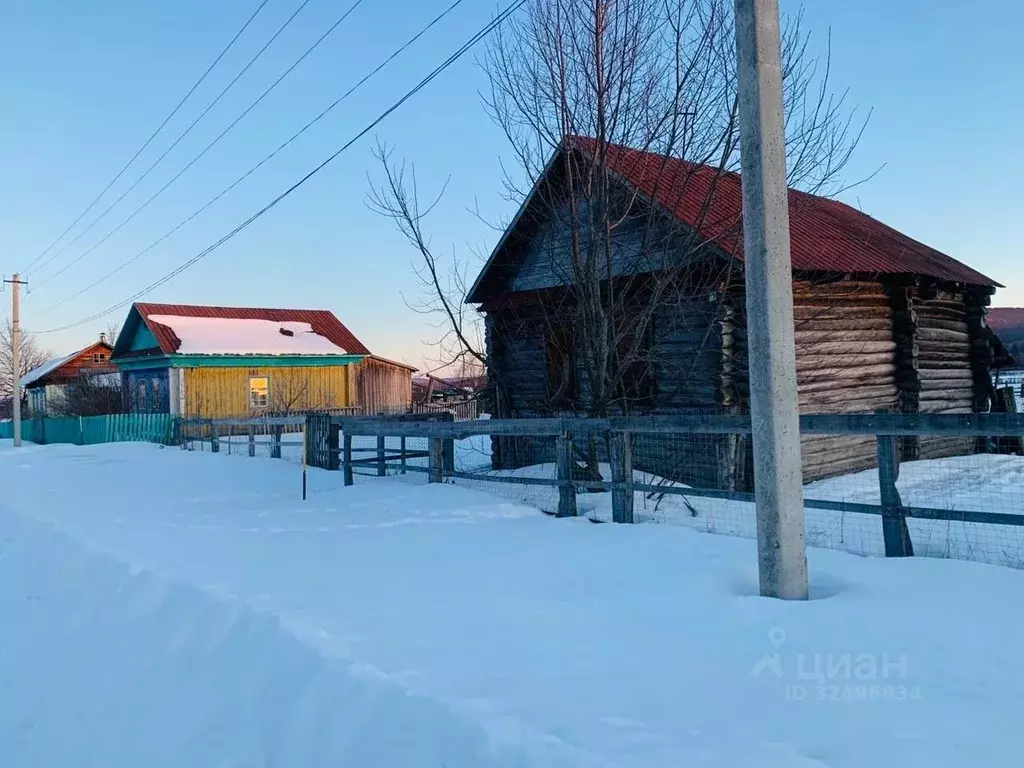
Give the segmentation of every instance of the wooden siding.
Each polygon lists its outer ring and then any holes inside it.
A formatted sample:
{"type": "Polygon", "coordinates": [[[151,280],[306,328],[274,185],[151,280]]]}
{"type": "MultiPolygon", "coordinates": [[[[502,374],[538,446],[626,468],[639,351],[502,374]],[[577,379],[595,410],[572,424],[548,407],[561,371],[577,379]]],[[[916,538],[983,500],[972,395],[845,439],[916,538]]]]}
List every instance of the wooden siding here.
{"type": "Polygon", "coordinates": [[[367,358],[355,367],[357,397],[356,402],[366,414],[405,412],[410,409],[412,402],[412,371],[408,368],[378,358],[367,358]]]}
{"type": "MultiPolygon", "coordinates": [[[[578,201],[576,212],[572,213],[567,202],[552,205],[544,213],[546,218],[538,226],[532,238],[520,246],[523,250],[514,258],[515,266],[502,290],[517,292],[551,288],[573,282],[573,265],[570,257],[574,228],[582,243],[588,240],[588,224],[591,218],[588,199],[578,201]]],[[[649,233],[650,218],[639,213],[629,216],[619,212],[622,219],[613,231],[613,242],[611,276],[618,277],[661,268],[664,263],[664,256],[660,249],[651,248],[649,233]]]]}
{"type": "Polygon", "coordinates": [[[117,373],[118,368],[109,361],[112,349],[110,345],[103,342],[98,342],[80,351],[77,355],[49,373],[28,385],[26,389],[73,381],[81,375],[87,375],[107,373],[117,373]],[[95,362],[92,356],[97,353],[103,355],[103,362],[95,362]]]}
{"type": "Polygon", "coordinates": [[[352,366],[319,366],[315,367],[260,367],[189,368],[184,370],[185,404],[185,415],[194,418],[213,418],[242,417],[270,412],[320,410],[346,407],[353,404],[355,388],[355,374],[352,366]],[[264,377],[268,378],[269,400],[267,408],[250,408],[250,377],[264,377]]]}

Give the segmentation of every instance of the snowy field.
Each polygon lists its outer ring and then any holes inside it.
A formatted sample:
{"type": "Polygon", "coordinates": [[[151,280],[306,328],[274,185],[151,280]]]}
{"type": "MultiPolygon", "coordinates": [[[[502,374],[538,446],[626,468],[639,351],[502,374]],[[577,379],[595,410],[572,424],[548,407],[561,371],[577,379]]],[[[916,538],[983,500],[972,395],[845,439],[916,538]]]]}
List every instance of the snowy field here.
{"type": "MultiPolygon", "coordinates": [[[[954,511],[972,511],[1024,515],[1024,456],[981,454],[901,464],[898,486],[904,505],[954,511]]],[[[911,518],[908,524],[916,555],[969,560],[1024,569],[1024,526],[1009,526],[911,518]]],[[[638,520],[685,526],[710,533],[756,538],[756,528],[753,504],[670,494],[635,494],[635,515],[638,520]]],[[[555,464],[536,465],[513,471],[491,471],[491,437],[482,435],[455,442],[456,470],[477,474],[478,478],[458,478],[452,484],[484,491],[514,502],[526,504],[553,514],[558,508],[558,490],[553,487],[496,482],[503,478],[556,478],[555,464]]],[[[805,511],[808,544],[865,555],[884,556],[881,516],[809,508],[805,511]]],[[[877,469],[810,483],[805,489],[805,498],[879,505],[880,501],[877,469]]],[[[609,493],[581,494],[577,496],[578,513],[593,520],[612,521],[611,497],[609,493]]],[[[282,459],[301,465],[302,434],[283,435],[282,459]]],[[[222,438],[220,451],[225,455],[248,457],[248,437],[222,438]]],[[[375,457],[376,437],[357,437],[353,441],[355,459],[375,457]]],[[[256,456],[269,457],[270,435],[257,435],[256,456]]],[[[662,484],[664,479],[636,470],[635,481],[647,484],[662,484]]],[[[376,465],[356,467],[356,482],[376,474],[376,465]]],[[[426,439],[407,438],[408,451],[426,451],[426,439]]],[[[398,438],[386,438],[386,450],[397,451],[400,445],[398,438]]],[[[194,442],[194,451],[209,451],[209,443],[194,442]]],[[[413,459],[407,464],[426,468],[427,459],[413,459]]],[[[602,465],[602,477],[610,479],[610,467],[602,465]]],[[[388,473],[399,471],[396,463],[389,465],[388,473]]]]}
{"type": "Polygon", "coordinates": [[[300,500],[299,472],[292,462],[210,455],[137,444],[0,448],[0,475],[7,490],[0,507],[0,764],[12,766],[134,768],[212,768],[362,766],[663,768],[677,766],[796,768],[1018,766],[1018,701],[1024,686],[1024,659],[1016,648],[1024,626],[1017,604],[1024,589],[1024,572],[982,564],[924,558],[885,560],[814,548],[810,553],[813,601],[788,603],[757,598],[754,542],[670,525],[615,526],[549,518],[532,507],[468,487],[424,484],[422,476],[358,478],[354,487],[342,488],[340,473],[310,471],[308,501],[300,500]]]}

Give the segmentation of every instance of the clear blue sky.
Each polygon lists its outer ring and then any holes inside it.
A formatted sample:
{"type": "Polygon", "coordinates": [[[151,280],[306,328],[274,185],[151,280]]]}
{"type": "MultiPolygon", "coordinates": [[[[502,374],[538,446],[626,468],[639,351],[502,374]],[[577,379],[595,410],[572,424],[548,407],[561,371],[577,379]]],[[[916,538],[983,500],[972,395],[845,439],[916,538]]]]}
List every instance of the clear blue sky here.
{"type": "MultiPolygon", "coordinates": [[[[995,303],[1024,305],[1024,242],[1019,191],[1024,159],[1017,142],[1024,131],[1024,77],[1019,38],[1024,12],[1017,0],[991,0],[985,8],[952,0],[812,0],[804,14],[820,53],[831,29],[834,86],[850,88],[850,100],[875,112],[848,175],[858,179],[885,163],[881,174],[843,196],[848,202],[1005,283],[995,303]]],[[[152,131],[256,6],[257,0],[180,0],[177,4],[133,1],[4,0],[0,39],[0,269],[9,274],[29,262],[64,229],[152,131]]],[[[154,241],[280,143],[447,5],[449,0],[367,0],[334,35],[220,144],[133,222],[74,267],[24,299],[24,324],[37,330],[71,322],[118,302],[199,251],[335,150],[492,16],[496,3],[468,0],[420,43],[280,156],[187,227],[97,289],[49,313],[41,312],[154,241]]],[[[389,223],[366,209],[367,172],[376,173],[369,136],[340,157],[329,169],[217,252],[146,297],[153,301],[331,308],[375,353],[422,364],[436,332],[424,317],[407,308],[403,296],[415,299],[419,288],[409,268],[415,256],[389,223]]],[[[468,254],[489,249],[497,236],[467,209],[477,206],[492,221],[510,214],[501,196],[500,161],[510,157],[503,139],[479,106],[485,77],[469,56],[379,127],[375,135],[416,163],[421,188],[434,191],[450,176],[450,187],[431,224],[436,244],[468,254]]],[[[348,0],[313,0],[285,33],[195,130],[128,199],[67,253],[28,279],[37,284],[102,236],[160,186],[226,125],[349,5],[348,0]]],[[[296,7],[300,0],[271,0],[253,25],[138,165],[120,183],[134,179],[215,94],[296,7]]],[[[42,339],[59,353],[81,346],[105,328],[108,318],[42,339]]],[[[784,13],[800,4],[783,0],[784,13]]]]}

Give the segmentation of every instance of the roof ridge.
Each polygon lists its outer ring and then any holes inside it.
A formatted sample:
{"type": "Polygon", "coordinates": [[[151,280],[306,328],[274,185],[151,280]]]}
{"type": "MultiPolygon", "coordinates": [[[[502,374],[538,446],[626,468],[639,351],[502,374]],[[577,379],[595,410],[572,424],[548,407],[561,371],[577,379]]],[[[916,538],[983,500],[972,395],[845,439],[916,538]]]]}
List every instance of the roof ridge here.
{"type": "MultiPolygon", "coordinates": [[[[1000,287],[999,283],[957,260],[843,201],[788,187],[789,196],[808,205],[790,209],[791,254],[794,271],[923,275],[953,282],[1000,287]],[[826,216],[831,220],[826,222],[818,220],[826,216]]],[[[727,233],[722,222],[729,221],[739,223],[742,209],[741,185],[717,183],[720,179],[742,180],[741,173],[624,145],[608,142],[606,156],[608,168],[638,191],[648,196],[684,224],[696,228],[705,241],[717,243],[730,255],[743,259],[742,237],[730,246],[720,241],[727,233]],[[710,200],[706,216],[692,211],[694,195],[702,202],[710,200]],[[708,172],[715,174],[714,180],[706,178],[708,172]]],[[[586,151],[596,145],[597,139],[573,134],[561,143],[559,151],[576,148],[586,151]]]]}

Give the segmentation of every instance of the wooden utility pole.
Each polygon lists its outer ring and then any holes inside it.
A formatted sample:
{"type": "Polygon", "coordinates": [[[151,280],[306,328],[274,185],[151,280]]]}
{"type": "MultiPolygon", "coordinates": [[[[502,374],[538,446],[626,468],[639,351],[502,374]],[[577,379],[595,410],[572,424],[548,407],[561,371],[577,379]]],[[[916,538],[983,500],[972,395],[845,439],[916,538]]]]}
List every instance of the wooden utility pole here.
{"type": "Polygon", "coordinates": [[[746,287],[750,388],[758,545],[760,593],[765,596],[796,600],[809,598],[805,539],[794,328],[787,177],[783,110],[779,0],[735,0],[743,204],[744,258],[746,287]]]}
{"type": "Polygon", "coordinates": [[[20,281],[20,276],[16,272],[11,280],[4,280],[4,282],[12,285],[12,380],[12,411],[13,443],[14,447],[21,447],[21,388],[20,384],[21,372],[21,339],[20,316],[20,287],[28,283],[20,281]]]}

